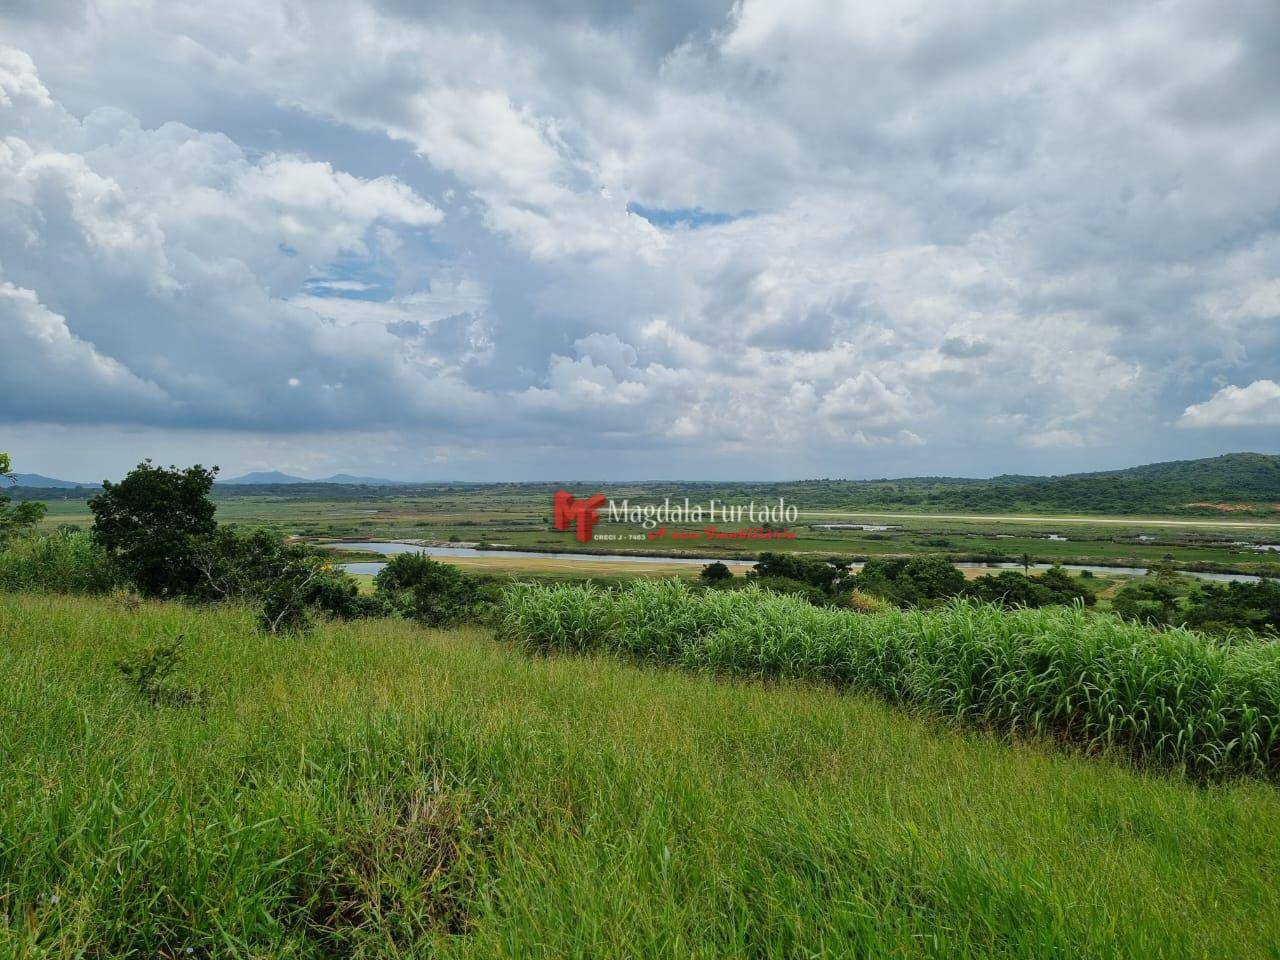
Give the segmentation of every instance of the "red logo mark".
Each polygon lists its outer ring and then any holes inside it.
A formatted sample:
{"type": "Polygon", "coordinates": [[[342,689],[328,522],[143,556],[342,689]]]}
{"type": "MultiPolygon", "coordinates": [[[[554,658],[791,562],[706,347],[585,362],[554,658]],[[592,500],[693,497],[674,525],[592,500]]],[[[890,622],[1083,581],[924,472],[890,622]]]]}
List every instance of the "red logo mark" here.
{"type": "Polygon", "coordinates": [[[598,494],[579,502],[567,491],[561,490],[554,495],[554,528],[559,531],[567,530],[570,523],[576,523],[576,540],[586,543],[592,539],[592,530],[598,519],[597,511],[606,501],[604,494],[598,494]]]}

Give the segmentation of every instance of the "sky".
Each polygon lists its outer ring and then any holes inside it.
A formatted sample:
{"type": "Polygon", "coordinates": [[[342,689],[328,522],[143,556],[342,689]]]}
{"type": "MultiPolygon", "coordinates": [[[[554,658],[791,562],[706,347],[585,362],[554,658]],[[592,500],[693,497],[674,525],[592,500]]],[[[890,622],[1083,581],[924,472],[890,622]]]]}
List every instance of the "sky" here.
{"type": "Polygon", "coordinates": [[[417,3],[406,0],[0,0],[0,442],[18,469],[85,481],[118,476],[141,459],[321,476],[340,471],[402,479],[764,479],[1071,472],[1247,450],[1280,452],[1280,4],[1273,0],[765,2],[548,0],[417,3]]]}

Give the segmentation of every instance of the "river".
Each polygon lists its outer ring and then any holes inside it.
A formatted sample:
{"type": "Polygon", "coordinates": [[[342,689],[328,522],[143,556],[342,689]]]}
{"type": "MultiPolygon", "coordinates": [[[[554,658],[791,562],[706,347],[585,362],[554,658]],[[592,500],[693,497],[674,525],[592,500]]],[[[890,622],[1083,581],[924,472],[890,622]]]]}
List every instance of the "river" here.
{"type": "MultiPolygon", "coordinates": [[[[436,557],[509,557],[551,559],[567,561],[644,564],[676,564],[702,566],[716,561],[741,565],[754,563],[752,559],[641,556],[512,550],[486,550],[473,547],[429,546],[396,542],[363,542],[350,541],[324,544],[329,548],[365,551],[388,555],[407,553],[423,553],[436,557]]],[[[1143,576],[1149,571],[1144,567],[1123,567],[1081,564],[1062,564],[1063,569],[1078,572],[1087,571],[1102,575],[1143,576]]],[[[1259,577],[1246,574],[1179,571],[1186,575],[1204,580],[1218,582],[1257,582],[1259,577]]],[[[381,561],[358,561],[340,564],[341,568],[352,574],[375,574],[386,565],[381,561]]],[[[957,563],[957,568],[965,570],[1023,569],[1023,564],[1015,562],[957,563]]],[[[1031,568],[1037,570],[1049,570],[1052,564],[1032,563],[1031,568]]],[[[851,569],[858,569],[861,564],[852,564],[851,569]]]]}

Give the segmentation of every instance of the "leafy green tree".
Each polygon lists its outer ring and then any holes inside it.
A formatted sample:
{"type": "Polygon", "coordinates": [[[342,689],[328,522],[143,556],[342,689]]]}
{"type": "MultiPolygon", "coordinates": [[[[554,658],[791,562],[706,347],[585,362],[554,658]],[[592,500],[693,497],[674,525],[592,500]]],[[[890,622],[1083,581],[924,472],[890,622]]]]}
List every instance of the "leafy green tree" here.
{"type": "Polygon", "coordinates": [[[928,606],[959,595],[966,588],[963,573],[948,561],[940,557],[922,556],[910,558],[880,558],[869,560],[858,574],[850,579],[851,586],[871,594],[882,597],[902,606],[928,606]]]}
{"type": "MultiPolygon", "coordinates": [[[[12,498],[0,487],[0,543],[14,535],[30,530],[45,515],[46,509],[45,504],[32,501],[26,501],[10,506],[12,498]]],[[[0,452],[0,486],[6,481],[12,482],[12,467],[9,453],[0,452]]]]}
{"type": "Polygon", "coordinates": [[[719,561],[715,561],[704,566],[701,571],[700,578],[706,585],[716,585],[733,579],[733,573],[727,565],[719,561]]]}
{"type": "Polygon", "coordinates": [[[1115,595],[1112,605],[1114,612],[1126,619],[1162,626],[1170,625],[1181,621],[1178,589],[1171,584],[1157,577],[1144,577],[1121,588],[1115,595]]]}
{"type": "Polygon", "coordinates": [[[1070,604],[1078,601],[1086,605],[1093,605],[1096,601],[1094,595],[1073,579],[1060,567],[1056,566],[1037,577],[1030,577],[1012,570],[1006,570],[994,575],[979,577],[965,586],[964,594],[970,597],[1011,607],[1038,607],[1070,604]]]}
{"type": "Polygon", "coordinates": [[[194,560],[197,541],[216,532],[215,506],[208,496],[217,470],[196,465],[186,469],[156,467],[146,459],[118,483],[104,482],[102,492],[87,502],[94,516],[93,535],[115,558],[124,573],[145,596],[179,596],[193,593],[203,577],[194,560]]]}
{"type": "Polygon", "coordinates": [[[966,596],[976,599],[1009,607],[1038,607],[1046,605],[1051,602],[1047,596],[1047,591],[1032,578],[1009,569],[993,575],[984,575],[967,584],[964,592],[966,596]]]}
{"type": "Polygon", "coordinates": [[[1235,629],[1245,629],[1260,633],[1280,633],[1280,583],[1273,580],[1263,580],[1255,583],[1235,582],[1224,584],[1211,584],[1203,586],[1188,598],[1186,620],[1188,625],[1210,631],[1225,631],[1235,629]]]}
{"type": "Polygon", "coordinates": [[[1065,604],[1079,601],[1086,606],[1093,606],[1096,602],[1096,598],[1092,591],[1085,586],[1079,578],[1073,578],[1059,565],[1055,565],[1036,578],[1039,584],[1051,594],[1050,604],[1065,604]]]}
{"type": "Polygon", "coordinates": [[[841,570],[826,562],[796,555],[765,552],[760,555],[749,576],[755,578],[777,578],[793,580],[808,584],[822,591],[830,591],[842,575],[841,570]]]}

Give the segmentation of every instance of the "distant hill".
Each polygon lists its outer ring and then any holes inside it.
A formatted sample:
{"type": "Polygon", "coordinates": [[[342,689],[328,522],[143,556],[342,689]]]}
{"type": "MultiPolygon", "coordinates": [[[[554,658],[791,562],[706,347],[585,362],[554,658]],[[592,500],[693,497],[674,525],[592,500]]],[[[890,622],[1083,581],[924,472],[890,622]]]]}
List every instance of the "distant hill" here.
{"type": "Polygon", "coordinates": [[[397,486],[404,485],[404,481],[395,481],[382,478],[344,474],[336,474],[329,477],[316,481],[320,483],[373,486],[397,486]]]}
{"type": "Polygon", "coordinates": [[[1157,463],[1118,470],[1044,477],[1003,475],[986,480],[964,481],[929,479],[851,483],[844,490],[855,503],[891,506],[923,506],[968,512],[1003,511],[1146,513],[1195,513],[1214,514],[1247,512],[1273,514],[1280,506],[1280,456],[1254,453],[1234,453],[1211,458],[1157,463]]]}
{"type": "Polygon", "coordinates": [[[1280,456],[1255,453],[1231,453],[1212,458],[1155,463],[1109,472],[1071,475],[1071,478],[1104,477],[1112,476],[1158,483],[1184,484],[1207,490],[1215,490],[1245,498],[1253,496],[1280,500],[1280,456]]]}
{"type": "Polygon", "coordinates": [[[254,471],[238,477],[221,479],[215,482],[231,485],[273,485],[308,484],[317,482],[308,479],[286,474],[279,471],[254,471]]]}
{"type": "Polygon", "coordinates": [[[287,485],[322,484],[372,486],[396,486],[402,483],[381,478],[342,474],[337,474],[321,479],[310,479],[288,474],[278,471],[254,471],[238,477],[221,479],[216,482],[228,485],[287,485]]]}
{"type": "Polygon", "coordinates": [[[10,474],[10,479],[18,486],[42,489],[73,489],[83,487],[99,487],[99,483],[82,483],[69,481],[37,474],[23,473],[10,474]]]}

